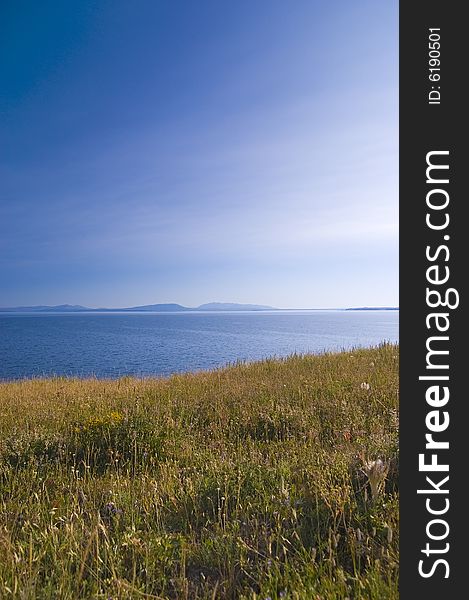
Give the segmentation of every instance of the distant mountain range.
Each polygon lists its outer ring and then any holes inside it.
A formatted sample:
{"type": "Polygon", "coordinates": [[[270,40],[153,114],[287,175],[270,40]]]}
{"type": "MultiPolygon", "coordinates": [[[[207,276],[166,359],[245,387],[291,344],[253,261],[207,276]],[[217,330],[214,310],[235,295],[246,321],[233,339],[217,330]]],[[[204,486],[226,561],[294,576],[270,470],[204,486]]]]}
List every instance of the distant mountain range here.
{"type": "Polygon", "coordinates": [[[75,305],[65,304],[53,306],[46,306],[42,305],[38,306],[4,307],[0,307],[0,312],[81,312],[182,312],[205,311],[250,311],[279,310],[272,307],[263,305],[213,302],[201,305],[197,307],[186,307],[176,303],[156,304],[152,304],[132,307],[118,308],[91,308],[79,305],[75,305]]]}
{"type": "MultiPolygon", "coordinates": [[[[0,307],[0,312],[14,312],[55,313],[100,312],[166,312],[235,311],[258,311],[281,310],[270,306],[253,304],[226,303],[218,302],[214,302],[201,305],[197,307],[186,307],[182,305],[174,303],[158,304],[152,304],[132,307],[118,308],[91,308],[79,305],[61,304],[63,305],[49,306],[44,305],[34,306],[8,307],[0,307]]],[[[383,310],[399,310],[399,307],[359,307],[357,308],[335,309],[336,310],[360,311],[383,310]]]]}

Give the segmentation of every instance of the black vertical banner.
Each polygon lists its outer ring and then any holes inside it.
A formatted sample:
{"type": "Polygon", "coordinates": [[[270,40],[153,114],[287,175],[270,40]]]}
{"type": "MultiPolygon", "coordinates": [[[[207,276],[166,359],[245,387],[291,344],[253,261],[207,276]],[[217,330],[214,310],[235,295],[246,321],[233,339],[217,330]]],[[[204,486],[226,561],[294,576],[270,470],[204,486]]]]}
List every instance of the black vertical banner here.
{"type": "Polygon", "coordinates": [[[463,87],[467,77],[468,39],[463,11],[464,3],[428,0],[419,2],[400,2],[400,335],[401,359],[401,468],[400,597],[405,600],[422,597],[427,600],[461,598],[469,594],[467,557],[469,506],[468,486],[469,470],[465,464],[468,453],[469,429],[467,406],[469,400],[464,381],[469,369],[469,354],[464,325],[469,256],[467,222],[464,217],[469,195],[463,189],[463,181],[466,176],[466,149],[463,140],[467,124],[463,87]]]}

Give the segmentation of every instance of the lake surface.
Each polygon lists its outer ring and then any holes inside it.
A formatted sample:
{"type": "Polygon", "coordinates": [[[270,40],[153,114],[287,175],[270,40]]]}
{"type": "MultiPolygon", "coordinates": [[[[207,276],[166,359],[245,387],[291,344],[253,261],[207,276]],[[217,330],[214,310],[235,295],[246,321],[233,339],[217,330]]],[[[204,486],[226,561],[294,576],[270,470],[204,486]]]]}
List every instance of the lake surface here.
{"type": "Polygon", "coordinates": [[[162,313],[69,313],[65,314],[7,313],[0,314],[0,379],[13,379],[56,375],[77,376],[117,377],[126,375],[147,376],[214,368],[241,360],[253,360],[273,356],[286,356],[294,352],[298,353],[336,351],[357,346],[367,347],[385,341],[398,342],[399,311],[270,311],[266,312],[162,313]]]}

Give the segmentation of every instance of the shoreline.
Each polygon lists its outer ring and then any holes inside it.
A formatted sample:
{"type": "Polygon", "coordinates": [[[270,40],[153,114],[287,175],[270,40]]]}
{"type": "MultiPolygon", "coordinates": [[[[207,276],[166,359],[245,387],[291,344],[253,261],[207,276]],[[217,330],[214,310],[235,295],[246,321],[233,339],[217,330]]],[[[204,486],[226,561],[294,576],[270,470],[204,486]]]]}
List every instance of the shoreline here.
{"type": "Polygon", "coordinates": [[[26,382],[31,381],[39,381],[43,382],[52,381],[71,381],[82,382],[93,381],[112,382],[122,380],[132,380],[136,382],[141,382],[169,380],[175,377],[192,376],[203,374],[210,374],[215,373],[240,366],[246,366],[271,362],[285,362],[292,358],[304,358],[328,355],[332,356],[350,353],[357,351],[368,350],[373,350],[383,346],[394,346],[399,348],[399,342],[384,340],[377,345],[363,346],[354,346],[350,348],[344,348],[337,351],[324,349],[316,352],[296,352],[283,356],[268,356],[258,359],[241,359],[234,362],[230,362],[211,368],[202,368],[198,370],[176,371],[169,374],[155,374],[143,375],[127,374],[105,377],[91,375],[87,375],[82,377],[74,375],[70,376],[66,375],[46,375],[28,376],[10,379],[4,378],[0,378],[0,385],[26,382]]]}

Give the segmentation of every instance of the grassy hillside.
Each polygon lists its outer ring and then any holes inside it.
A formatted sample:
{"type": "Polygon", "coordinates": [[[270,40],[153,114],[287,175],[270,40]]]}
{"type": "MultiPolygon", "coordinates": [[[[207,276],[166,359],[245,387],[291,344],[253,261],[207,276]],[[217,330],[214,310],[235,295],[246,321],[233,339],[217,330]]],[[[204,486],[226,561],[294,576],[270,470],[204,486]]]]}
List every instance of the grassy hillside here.
{"type": "Polygon", "coordinates": [[[398,556],[398,347],[384,344],[380,348],[317,356],[302,356],[239,365],[213,372],[147,380],[126,378],[114,381],[55,379],[0,383],[0,598],[42,599],[111,598],[221,598],[321,600],[397,598],[398,556]]]}

